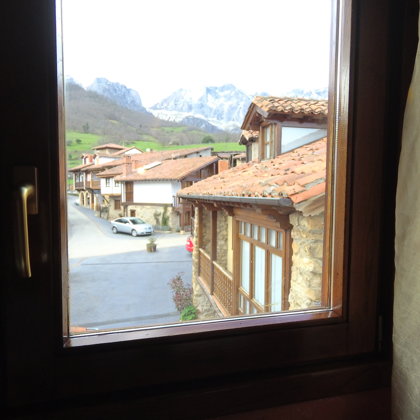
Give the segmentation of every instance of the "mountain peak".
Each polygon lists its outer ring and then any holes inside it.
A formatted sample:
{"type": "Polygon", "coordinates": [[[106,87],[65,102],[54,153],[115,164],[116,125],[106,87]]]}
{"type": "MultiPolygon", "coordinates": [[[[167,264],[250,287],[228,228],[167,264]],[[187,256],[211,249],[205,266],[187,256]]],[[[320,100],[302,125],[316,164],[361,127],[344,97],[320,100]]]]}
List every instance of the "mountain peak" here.
{"type": "Polygon", "coordinates": [[[101,77],[95,79],[93,83],[89,86],[88,86],[87,90],[93,91],[102,95],[106,97],[119,105],[132,110],[144,112],[146,111],[142,104],[140,97],[137,91],[133,90],[122,84],[116,82],[112,82],[105,78],[101,77]]]}
{"type": "Polygon", "coordinates": [[[206,121],[222,130],[234,131],[238,131],[252,98],[237,88],[232,84],[225,84],[220,86],[213,86],[196,89],[179,89],[166,98],[149,109],[158,118],[177,121],[183,121],[186,117],[190,121],[206,120],[206,121]]]}

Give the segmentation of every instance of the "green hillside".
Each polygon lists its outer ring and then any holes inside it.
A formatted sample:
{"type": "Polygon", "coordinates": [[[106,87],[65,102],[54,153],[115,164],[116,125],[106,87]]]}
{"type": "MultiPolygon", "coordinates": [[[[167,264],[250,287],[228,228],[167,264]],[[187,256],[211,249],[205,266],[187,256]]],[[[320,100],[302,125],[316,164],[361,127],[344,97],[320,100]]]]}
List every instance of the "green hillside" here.
{"type": "MultiPolygon", "coordinates": [[[[164,145],[186,145],[199,144],[208,133],[196,128],[158,119],[150,113],[130,110],[115,103],[103,96],[91,91],[88,91],[75,83],[67,82],[65,91],[66,127],[70,135],[74,132],[97,136],[98,143],[106,143],[110,142],[121,144],[131,141],[155,142],[164,145]]],[[[234,142],[238,141],[238,135],[226,132],[211,133],[211,136],[215,142],[234,142]]],[[[89,138],[82,138],[79,133],[77,138],[83,142],[89,143],[89,138]]],[[[72,150],[76,153],[79,149],[75,146],[72,150]]],[[[70,137],[66,140],[77,140],[70,137]]]]}
{"type": "MultiPolygon", "coordinates": [[[[81,164],[80,156],[84,153],[92,153],[92,147],[105,143],[106,138],[103,136],[95,134],[90,134],[74,131],[66,131],[66,138],[67,162],[68,169],[81,164]]],[[[232,151],[245,152],[245,147],[235,142],[222,142],[207,144],[200,143],[181,145],[174,145],[166,146],[150,138],[147,140],[136,140],[121,142],[119,143],[127,147],[131,147],[134,146],[144,151],[148,149],[155,150],[173,150],[178,149],[203,147],[207,146],[212,147],[214,152],[225,152],[232,151]]]]}

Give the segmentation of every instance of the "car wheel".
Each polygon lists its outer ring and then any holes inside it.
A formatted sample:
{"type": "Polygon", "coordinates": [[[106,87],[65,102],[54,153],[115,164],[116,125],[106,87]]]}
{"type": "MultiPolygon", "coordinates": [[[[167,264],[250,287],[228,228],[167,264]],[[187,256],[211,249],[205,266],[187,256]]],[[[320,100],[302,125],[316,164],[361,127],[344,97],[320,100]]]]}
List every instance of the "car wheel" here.
{"type": "Polygon", "coordinates": [[[131,235],[134,237],[136,237],[138,234],[136,230],[134,228],[131,232],[131,235]]]}
{"type": "Polygon", "coordinates": [[[115,235],[116,234],[118,233],[118,229],[114,226],[112,227],[112,231],[115,235]]]}

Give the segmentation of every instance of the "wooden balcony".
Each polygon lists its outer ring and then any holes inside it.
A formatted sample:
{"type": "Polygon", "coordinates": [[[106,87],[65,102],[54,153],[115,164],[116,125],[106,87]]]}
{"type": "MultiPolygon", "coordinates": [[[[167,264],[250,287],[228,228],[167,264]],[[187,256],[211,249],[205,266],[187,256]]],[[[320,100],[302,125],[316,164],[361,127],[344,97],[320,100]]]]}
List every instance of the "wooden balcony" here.
{"type": "Polygon", "coordinates": [[[100,180],[92,180],[88,182],[87,188],[94,189],[98,189],[98,191],[101,187],[100,184],[100,180]]]}
{"type": "Polygon", "coordinates": [[[232,274],[219,265],[216,261],[212,261],[209,255],[201,248],[199,250],[199,267],[198,274],[201,281],[224,315],[232,315],[236,313],[235,302],[235,292],[232,274]]]}
{"type": "Polygon", "coordinates": [[[75,182],[74,187],[77,190],[83,189],[85,188],[85,184],[82,180],[82,182],[75,182]]]}

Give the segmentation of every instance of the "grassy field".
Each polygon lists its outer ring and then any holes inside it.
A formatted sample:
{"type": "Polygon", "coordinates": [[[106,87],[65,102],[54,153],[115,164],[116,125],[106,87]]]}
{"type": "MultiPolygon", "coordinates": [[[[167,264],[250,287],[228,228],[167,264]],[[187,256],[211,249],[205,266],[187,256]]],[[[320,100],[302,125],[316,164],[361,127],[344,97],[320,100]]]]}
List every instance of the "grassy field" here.
{"type": "MultiPolygon", "coordinates": [[[[72,131],[67,131],[66,133],[67,161],[68,169],[81,164],[80,154],[85,153],[92,153],[92,147],[99,145],[102,138],[101,136],[93,134],[89,134],[72,131]]],[[[148,149],[159,151],[160,150],[170,150],[203,147],[212,147],[215,152],[225,152],[232,151],[243,152],[245,151],[245,147],[235,142],[216,143],[204,144],[177,145],[169,146],[163,146],[159,143],[153,140],[151,135],[152,139],[145,141],[141,140],[137,141],[132,141],[124,143],[124,146],[130,147],[134,146],[144,151],[148,149]]]]}
{"type": "Polygon", "coordinates": [[[88,152],[92,152],[92,147],[97,146],[102,137],[98,135],[83,133],[71,131],[67,131],[66,134],[67,164],[69,168],[82,164],[81,163],[80,154],[88,152]]]}

